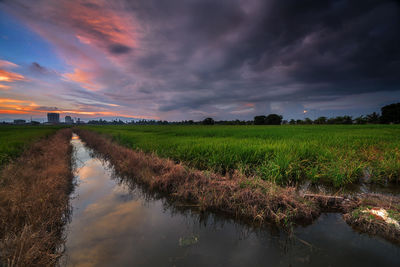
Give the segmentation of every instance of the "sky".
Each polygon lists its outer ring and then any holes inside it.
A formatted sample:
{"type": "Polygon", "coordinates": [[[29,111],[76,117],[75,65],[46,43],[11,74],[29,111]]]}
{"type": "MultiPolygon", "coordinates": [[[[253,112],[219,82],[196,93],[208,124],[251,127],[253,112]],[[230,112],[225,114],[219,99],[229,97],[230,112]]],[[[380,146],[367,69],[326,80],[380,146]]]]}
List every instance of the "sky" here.
{"type": "Polygon", "coordinates": [[[0,120],[14,119],[45,118],[48,111],[85,119],[122,117],[177,121],[184,120],[199,120],[209,117],[219,120],[251,120],[255,115],[280,114],[286,119],[311,117],[348,115],[357,116],[377,111],[386,104],[400,102],[400,1],[370,0],[313,0],[132,0],[0,0],[0,120]]]}

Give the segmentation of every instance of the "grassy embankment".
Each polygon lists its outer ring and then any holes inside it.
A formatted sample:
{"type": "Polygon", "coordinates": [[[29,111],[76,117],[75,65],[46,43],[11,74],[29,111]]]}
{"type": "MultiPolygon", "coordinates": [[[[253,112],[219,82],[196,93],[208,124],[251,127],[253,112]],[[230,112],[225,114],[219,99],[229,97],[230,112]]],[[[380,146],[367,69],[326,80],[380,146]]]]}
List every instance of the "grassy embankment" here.
{"type": "Polygon", "coordinates": [[[312,125],[310,126],[87,126],[83,128],[111,135],[115,141],[127,147],[155,153],[161,157],[183,162],[188,166],[203,170],[207,170],[222,174],[236,170],[248,176],[255,176],[284,185],[293,184],[307,180],[317,183],[326,183],[336,186],[340,186],[353,183],[358,183],[360,178],[368,175],[373,182],[380,183],[393,182],[398,184],[400,177],[400,125],[312,125]]]}
{"type": "Polygon", "coordinates": [[[74,129],[87,145],[105,157],[113,166],[117,174],[127,178],[131,178],[138,183],[143,185],[151,191],[166,193],[174,200],[190,201],[190,206],[196,206],[202,211],[206,210],[222,212],[233,217],[255,223],[262,223],[269,222],[288,227],[294,222],[311,222],[320,212],[320,207],[315,200],[305,199],[298,194],[293,187],[281,187],[272,182],[246,176],[234,171],[233,175],[224,176],[208,171],[200,171],[175,162],[171,160],[159,157],[153,154],[127,148],[114,142],[110,139],[89,130],[74,129]]]}
{"type": "Polygon", "coordinates": [[[61,254],[59,250],[63,243],[62,229],[68,218],[69,210],[69,194],[72,184],[72,178],[70,162],[71,148],[69,142],[72,130],[66,129],[59,130],[59,127],[0,127],[0,153],[2,160],[2,164],[0,168],[0,265],[11,266],[45,266],[54,265],[61,254]]]}
{"type": "Polygon", "coordinates": [[[52,134],[56,132],[61,127],[49,126],[10,126],[0,126],[0,169],[7,163],[16,158],[31,144],[36,141],[43,137],[47,137],[52,134]]]}

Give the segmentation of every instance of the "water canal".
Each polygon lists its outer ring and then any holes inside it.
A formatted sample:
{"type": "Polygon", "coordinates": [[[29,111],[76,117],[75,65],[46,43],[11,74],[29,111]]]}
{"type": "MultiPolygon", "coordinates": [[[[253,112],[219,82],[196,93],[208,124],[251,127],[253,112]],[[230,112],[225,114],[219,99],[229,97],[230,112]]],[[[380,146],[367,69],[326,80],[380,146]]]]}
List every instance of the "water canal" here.
{"type": "Polygon", "coordinates": [[[77,185],[72,197],[73,215],[67,229],[67,238],[65,256],[60,264],[68,266],[341,266],[400,266],[400,248],[381,239],[357,233],[343,221],[340,214],[324,214],[313,224],[306,227],[296,227],[293,236],[269,228],[257,229],[249,227],[215,214],[201,214],[192,209],[183,209],[169,205],[166,199],[149,195],[134,184],[115,175],[108,163],[94,155],[75,134],[73,140],[76,181],[77,185]]]}

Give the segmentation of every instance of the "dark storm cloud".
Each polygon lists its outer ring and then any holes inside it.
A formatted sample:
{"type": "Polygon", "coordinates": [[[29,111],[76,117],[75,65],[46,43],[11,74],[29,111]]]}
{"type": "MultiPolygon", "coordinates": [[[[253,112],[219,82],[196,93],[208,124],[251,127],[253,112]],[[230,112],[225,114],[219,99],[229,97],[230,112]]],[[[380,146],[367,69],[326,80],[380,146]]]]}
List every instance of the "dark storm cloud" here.
{"type": "Polygon", "coordinates": [[[34,72],[44,74],[48,73],[48,72],[47,68],[46,68],[38,63],[37,62],[33,62],[30,67],[34,72]]]}
{"type": "Polygon", "coordinates": [[[125,54],[130,52],[131,50],[131,48],[127,46],[119,44],[114,44],[109,47],[109,51],[114,54],[125,54]]]}
{"type": "MultiPolygon", "coordinates": [[[[347,95],[385,91],[396,91],[400,89],[400,41],[399,4],[395,1],[266,1],[238,2],[234,4],[230,1],[190,1],[184,5],[179,1],[169,1],[167,7],[156,1],[143,4],[135,2],[131,6],[131,11],[153,30],[146,37],[150,43],[162,43],[165,50],[178,51],[170,61],[166,55],[160,62],[153,56],[143,57],[140,62],[144,67],[152,66],[151,75],[155,77],[162,77],[168,81],[164,90],[188,92],[161,104],[160,111],[166,111],[205,107],[209,104],[248,101],[256,102],[265,101],[300,101],[311,102],[338,99],[347,95]],[[197,90],[208,90],[208,95],[200,97],[195,96],[197,90]],[[184,74],[175,80],[172,75],[178,71],[184,74]]],[[[354,106],[363,104],[354,102],[354,106]]]]}
{"type": "Polygon", "coordinates": [[[98,5],[94,3],[86,2],[81,3],[82,6],[92,9],[99,9],[102,8],[98,5]]]}

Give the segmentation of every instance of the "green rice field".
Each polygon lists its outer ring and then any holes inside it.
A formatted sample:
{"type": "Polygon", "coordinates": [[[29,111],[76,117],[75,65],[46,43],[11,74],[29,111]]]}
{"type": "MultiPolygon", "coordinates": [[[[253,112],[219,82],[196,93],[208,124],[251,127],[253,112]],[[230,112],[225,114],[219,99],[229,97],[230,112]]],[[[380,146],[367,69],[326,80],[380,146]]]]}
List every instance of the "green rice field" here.
{"type": "Polygon", "coordinates": [[[6,163],[20,155],[22,152],[28,145],[42,137],[45,137],[54,132],[61,127],[51,126],[11,126],[7,125],[5,126],[0,126],[0,168],[6,163]]]}
{"type": "Polygon", "coordinates": [[[112,136],[114,140],[127,147],[155,153],[161,157],[167,157],[198,169],[214,171],[222,174],[237,170],[247,175],[251,175],[282,184],[294,184],[307,180],[317,183],[326,183],[336,186],[357,183],[363,178],[377,183],[400,182],[400,125],[323,125],[251,126],[178,126],[174,125],[158,126],[124,126],[83,126],[83,128],[112,136]]]}

